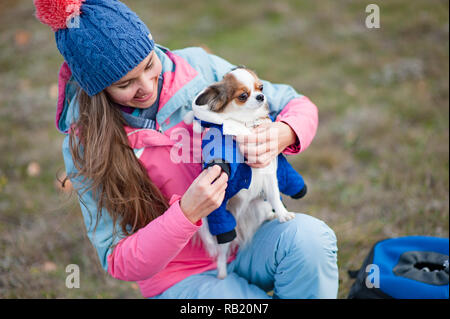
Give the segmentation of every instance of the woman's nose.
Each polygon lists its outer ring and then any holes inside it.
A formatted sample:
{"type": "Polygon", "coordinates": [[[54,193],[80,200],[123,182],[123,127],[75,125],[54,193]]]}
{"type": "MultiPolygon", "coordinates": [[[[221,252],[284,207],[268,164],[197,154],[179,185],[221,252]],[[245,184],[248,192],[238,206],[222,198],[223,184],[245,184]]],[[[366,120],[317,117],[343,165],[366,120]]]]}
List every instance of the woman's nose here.
{"type": "Polygon", "coordinates": [[[146,76],[142,76],[140,80],[140,87],[138,91],[139,94],[139,92],[145,95],[150,94],[148,93],[153,93],[154,85],[154,79],[149,78],[148,75],[146,76]]]}

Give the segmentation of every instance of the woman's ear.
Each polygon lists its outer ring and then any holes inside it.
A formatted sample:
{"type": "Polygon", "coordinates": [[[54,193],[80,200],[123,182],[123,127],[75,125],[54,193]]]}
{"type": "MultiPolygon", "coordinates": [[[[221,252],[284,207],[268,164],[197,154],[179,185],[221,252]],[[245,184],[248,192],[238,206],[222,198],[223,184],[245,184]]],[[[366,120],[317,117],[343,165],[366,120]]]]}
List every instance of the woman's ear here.
{"type": "Polygon", "coordinates": [[[227,96],[226,91],[222,84],[218,83],[210,86],[203,91],[197,98],[195,102],[196,105],[208,105],[211,111],[219,112],[226,104],[227,100],[227,96]]]}

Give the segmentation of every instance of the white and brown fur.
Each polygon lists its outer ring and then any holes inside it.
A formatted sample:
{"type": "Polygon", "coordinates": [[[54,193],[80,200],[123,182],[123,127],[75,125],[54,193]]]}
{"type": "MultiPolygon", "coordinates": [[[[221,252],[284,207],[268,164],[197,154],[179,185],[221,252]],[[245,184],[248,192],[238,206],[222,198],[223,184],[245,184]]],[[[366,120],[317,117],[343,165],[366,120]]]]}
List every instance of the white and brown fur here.
{"type": "MultiPolygon", "coordinates": [[[[252,168],[252,174],[251,183],[248,189],[243,189],[227,202],[227,209],[235,216],[237,224],[237,238],[230,243],[218,244],[215,238],[209,233],[207,218],[203,218],[203,225],[199,230],[198,234],[210,255],[217,258],[218,278],[225,278],[227,274],[226,262],[232,249],[237,245],[242,247],[249,242],[260,225],[267,219],[276,218],[281,222],[285,222],[295,217],[294,213],[287,211],[280,199],[277,177],[277,157],[269,165],[263,168],[252,168]]],[[[268,102],[263,93],[263,85],[254,72],[244,67],[239,67],[225,75],[222,81],[213,84],[201,92],[194,101],[194,105],[207,105],[209,109],[219,115],[224,120],[232,120],[243,123],[248,123],[260,119],[267,118],[270,122],[268,102]]]]}

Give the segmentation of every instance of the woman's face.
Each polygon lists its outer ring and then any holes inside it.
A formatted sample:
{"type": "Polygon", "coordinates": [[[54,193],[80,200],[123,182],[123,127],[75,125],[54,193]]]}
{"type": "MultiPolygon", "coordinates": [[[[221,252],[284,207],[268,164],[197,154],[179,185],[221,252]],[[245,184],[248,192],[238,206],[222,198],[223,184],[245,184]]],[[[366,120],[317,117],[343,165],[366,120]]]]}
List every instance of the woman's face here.
{"type": "Polygon", "coordinates": [[[156,101],[158,92],[158,78],[162,70],[162,63],[153,50],[143,61],[121,79],[105,89],[108,94],[113,101],[121,105],[144,109],[150,107],[156,101]]]}

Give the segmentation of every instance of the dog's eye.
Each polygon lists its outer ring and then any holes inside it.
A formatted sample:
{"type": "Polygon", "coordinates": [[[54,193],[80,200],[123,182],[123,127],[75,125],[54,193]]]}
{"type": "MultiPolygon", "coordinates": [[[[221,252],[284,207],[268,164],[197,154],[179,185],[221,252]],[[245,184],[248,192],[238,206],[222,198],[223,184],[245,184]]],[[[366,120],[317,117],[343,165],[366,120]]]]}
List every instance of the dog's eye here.
{"type": "Polygon", "coordinates": [[[241,94],[238,98],[240,101],[244,101],[248,98],[248,94],[244,92],[244,93],[241,94]]]}
{"type": "Polygon", "coordinates": [[[259,87],[259,90],[262,91],[263,91],[263,87],[262,83],[259,87]]]}

